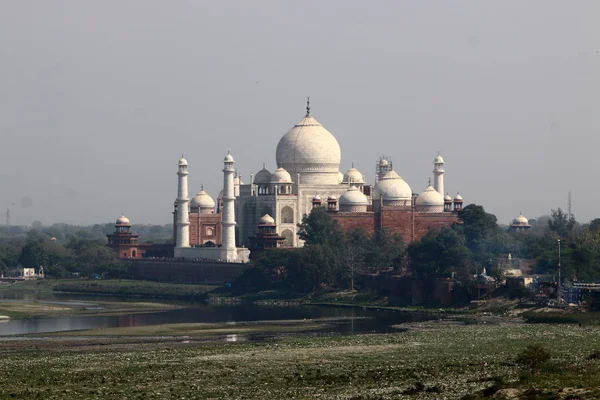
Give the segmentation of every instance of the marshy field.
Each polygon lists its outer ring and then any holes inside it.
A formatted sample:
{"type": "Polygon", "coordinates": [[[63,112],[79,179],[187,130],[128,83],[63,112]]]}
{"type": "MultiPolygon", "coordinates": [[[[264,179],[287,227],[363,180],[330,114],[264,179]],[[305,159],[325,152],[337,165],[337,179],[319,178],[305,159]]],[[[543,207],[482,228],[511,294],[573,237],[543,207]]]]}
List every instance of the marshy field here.
{"type": "MultiPolygon", "coordinates": [[[[135,334],[123,335],[119,332],[84,331],[80,334],[15,337],[0,342],[0,385],[3,398],[28,399],[349,399],[466,399],[493,398],[554,399],[600,399],[600,328],[593,326],[526,324],[516,321],[490,319],[468,324],[443,320],[404,324],[397,333],[381,334],[334,335],[308,333],[278,334],[271,323],[271,334],[259,341],[245,341],[243,334],[237,335],[235,325],[227,331],[210,332],[215,326],[184,327],[165,332],[163,327],[141,330],[135,334]],[[541,344],[549,350],[552,358],[537,371],[531,372],[520,367],[514,360],[528,344],[541,344]]],[[[289,333],[289,321],[280,329],[289,333]]],[[[308,322],[298,320],[299,327],[308,322]]]]}

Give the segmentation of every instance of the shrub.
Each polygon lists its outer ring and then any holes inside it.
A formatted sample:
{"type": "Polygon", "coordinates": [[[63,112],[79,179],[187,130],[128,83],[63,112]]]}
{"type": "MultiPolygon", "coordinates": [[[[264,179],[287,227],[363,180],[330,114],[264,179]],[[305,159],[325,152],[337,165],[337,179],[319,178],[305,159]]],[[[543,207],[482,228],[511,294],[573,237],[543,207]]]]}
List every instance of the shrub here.
{"type": "Polygon", "coordinates": [[[525,368],[529,369],[533,373],[541,368],[546,362],[550,360],[552,354],[542,346],[538,344],[528,345],[516,358],[516,362],[525,368]]]}

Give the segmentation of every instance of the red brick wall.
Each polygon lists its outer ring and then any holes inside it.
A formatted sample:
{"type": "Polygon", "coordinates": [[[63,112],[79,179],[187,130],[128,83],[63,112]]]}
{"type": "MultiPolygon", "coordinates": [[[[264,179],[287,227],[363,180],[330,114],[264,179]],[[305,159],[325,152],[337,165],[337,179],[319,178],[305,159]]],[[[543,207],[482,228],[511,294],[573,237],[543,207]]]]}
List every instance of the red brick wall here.
{"type": "Polygon", "coordinates": [[[221,214],[209,214],[189,213],[190,227],[190,246],[201,245],[210,240],[216,244],[221,244],[222,239],[221,232],[221,214]],[[213,236],[206,236],[206,228],[212,228],[214,233],[213,236]]]}
{"type": "Polygon", "coordinates": [[[337,221],[345,231],[358,228],[362,228],[367,234],[372,234],[376,228],[382,227],[387,231],[393,234],[399,234],[407,244],[414,240],[420,240],[428,231],[450,225],[458,221],[456,213],[447,212],[443,213],[423,213],[415,212],[401,208],[384,208],[383,214],[370,212],[358,213],[348,213],[340,212],[331,214],[333,218],[337,221]]]}
{"type": "Polygon", "coordinates": [[[339,212],[337,213],[331,213],[332,217],[338,222],[344,231],[361,228],[368,234],[372,234],[375,230],[374,213],[370,212],[354,213],[339,212]]]}

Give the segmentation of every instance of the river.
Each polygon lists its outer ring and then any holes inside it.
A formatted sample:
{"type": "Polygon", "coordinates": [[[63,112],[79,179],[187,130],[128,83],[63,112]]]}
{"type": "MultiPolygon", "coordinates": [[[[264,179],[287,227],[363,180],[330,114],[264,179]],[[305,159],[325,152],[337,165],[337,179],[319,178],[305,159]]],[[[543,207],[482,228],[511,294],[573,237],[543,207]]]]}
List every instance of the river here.
{"type": "MultiPolygon", "coordinates": [[[[392,325],[416,321],[432,319],[430,315],[389,310],[376,310],[360,308],[348,308],[312,306],[262,306],[241,304],[229,305],[214,305],[202,303],[185,304],[182,308],[144,314],[132,313],[118,315],[37,317],[24,319],[11,319],[0,322],[0,336],[47,333],[53,332],[103,328],[143,326],[150,325],[184,323],[232,323],[249,321],[304,320],[302,319],[319,320],[327,319],[327,327],[318,331],[322,333],[339,334],[366,333],[381,333],[397,331],[392,325]]],[[[21,298],[17,301],[40,301],[54,304],[77,302],[91,308],[98,306],[93,301],[125,301],[121,298],[91,297],[76,297],[47,295],[39,299],[30,298],[25,299],[21,298]]],[[[14,297],[6,300],[15,301],[14,297]]]]}

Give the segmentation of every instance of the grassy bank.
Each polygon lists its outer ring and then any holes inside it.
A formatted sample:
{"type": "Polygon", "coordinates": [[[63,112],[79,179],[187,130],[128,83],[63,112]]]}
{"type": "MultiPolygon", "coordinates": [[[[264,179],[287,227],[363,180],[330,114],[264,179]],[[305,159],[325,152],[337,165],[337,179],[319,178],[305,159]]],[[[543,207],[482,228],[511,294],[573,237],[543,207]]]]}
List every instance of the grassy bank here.
{"type": "Polygon", "coordinates": [[[70,279],[68,280],[44,280],[26,281],[0,285],[0,293],[6,296],[17,295],[33,296],[54,293],[86,294],[91,295],[125,297],[137,297],[186,300],[203,300],[207,298],[207,293],[213,290],[218,286],[168,283],[132,280],[100,280],[78,279],[70,279]]]}
{"type": "Polygon", "coordinates": [[[58,303],[39,301],[10,301],[6,302],[0,302],[0,316],[6,316],[12,318],[51,317],[66,315],[71,316],[100,315],[118,315],[136,313],[146,313],[162,311],[179,307],[174,305],[148,302],[95,302],[91,303],[71,302],[62,302],[58,303]]]}
{"type": "Polygon", "coordinates": [[[52,399],[158,399],[171,398],[218,399],[428,399],[483,399],[483,391],[490,395],[511,394],[518,398],[541,399],[592,399],[600,397],[600,361],[590,355],[600,347],[600,327],[569,329],[554,325],[504,324],[494,325],[448,325],[442,322],[409,324],[410,331],[396,334],[344,336],[340,337],[286,336],[264,343],[207,344],[164,338],[144,341],[139,338],[108,337],[101,341],[94,339],[27,340],[21,343],[0,342],[0,367],[5,373],[0,375],[0,383],[5,398],[33,399],[37,398],[52,399]],[[541,343],[550,350],[552,357],[548,365],[536,374],[527,373],[515,364],[516,355],[530,343],[541,343]]]}

